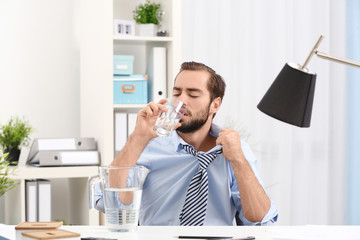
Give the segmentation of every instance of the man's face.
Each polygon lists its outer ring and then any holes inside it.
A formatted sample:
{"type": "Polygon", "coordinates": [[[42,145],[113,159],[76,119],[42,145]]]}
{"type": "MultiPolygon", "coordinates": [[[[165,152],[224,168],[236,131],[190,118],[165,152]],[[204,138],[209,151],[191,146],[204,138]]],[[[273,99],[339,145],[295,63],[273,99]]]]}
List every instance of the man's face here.
{"type": "MultiPolygon", "coordinates": [[[[180,122],[182,125],[177,130],[184,133],[191,132],[195,131],[202,127],[208,120],[210,115],[210,94],[207,87],[208,80],[210,76],[209,72],[203,71],[193,71],[183,70],[177,77],[174,85],[173,92],[173,97],[177,98],[183,102],[187,111],[186,112],[180,122]]],[[[211,116],[212,119],[212,113],[211,116]]]]}

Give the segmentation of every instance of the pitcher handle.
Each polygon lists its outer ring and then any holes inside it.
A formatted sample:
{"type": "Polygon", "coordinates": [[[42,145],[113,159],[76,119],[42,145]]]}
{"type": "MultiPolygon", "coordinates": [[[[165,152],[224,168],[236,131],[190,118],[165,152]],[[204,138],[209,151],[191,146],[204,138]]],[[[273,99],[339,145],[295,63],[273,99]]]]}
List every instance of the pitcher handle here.
{"type": "Polygon", "coordinates": [[[100,182],[100,176],[98,175],[94,175],[96,176],[89,177],[88,182],[88,198],[89,210],[95,208],[94,201],[94,191],[95,193],[94,187],[96,183],[100,182]]]}

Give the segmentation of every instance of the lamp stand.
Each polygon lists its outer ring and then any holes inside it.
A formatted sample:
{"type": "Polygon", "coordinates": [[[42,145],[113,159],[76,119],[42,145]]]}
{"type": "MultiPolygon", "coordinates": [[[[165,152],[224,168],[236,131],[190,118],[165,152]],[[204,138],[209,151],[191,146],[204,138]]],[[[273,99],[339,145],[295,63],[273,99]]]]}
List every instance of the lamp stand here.
{"type": "Polygon", "coordinates": [[[321,42],[324,37],[325,36],[321,35],[320,36],[313,48],[307,58],[303,65],[301,67],[302,70],[304,70],[312,57],[317,51],[317,49],[321,42]]]}
{"type": "Polygon", "coordinates": [[[341,63],[346,64],[357,67],[360,67],[360,63],[355,61],[349,60],[350,59],[336,57],[322,52],[319,52],[317,49],[321,42],[324,37],[325,36],[321,35],[320,36],[310,53],[307,58],[303,65],[301,66],[301,70],[305,70],[307,65],[311,59],[314,54],[324,59],[331,60],[341,63]]]}

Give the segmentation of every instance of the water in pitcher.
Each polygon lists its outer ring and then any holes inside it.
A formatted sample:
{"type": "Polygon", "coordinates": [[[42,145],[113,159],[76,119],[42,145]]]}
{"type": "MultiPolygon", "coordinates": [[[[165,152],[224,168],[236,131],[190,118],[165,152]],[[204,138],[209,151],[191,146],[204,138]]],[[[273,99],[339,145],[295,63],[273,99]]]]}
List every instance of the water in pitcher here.
{"type": "Polygon", "coordinates": [[[142,191],[140,188],[104,188],[104,194],[106,219],[106,223],[110,231],[133,231],[137,228],[139,215],[140,203],[141,203],[142,191]]]}

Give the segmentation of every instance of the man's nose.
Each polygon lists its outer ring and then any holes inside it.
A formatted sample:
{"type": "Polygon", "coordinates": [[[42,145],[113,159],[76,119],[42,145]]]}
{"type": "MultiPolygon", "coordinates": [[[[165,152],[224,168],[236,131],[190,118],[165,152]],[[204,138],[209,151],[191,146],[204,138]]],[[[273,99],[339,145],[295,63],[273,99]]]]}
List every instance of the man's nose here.
{"type": "Polygon", "coordinates": [[[178,99],[178,100],[182,101],[185,106],[187,103],[187,99],[185,95],[186,94],[182,94],[177,97],[178,99]]]}

